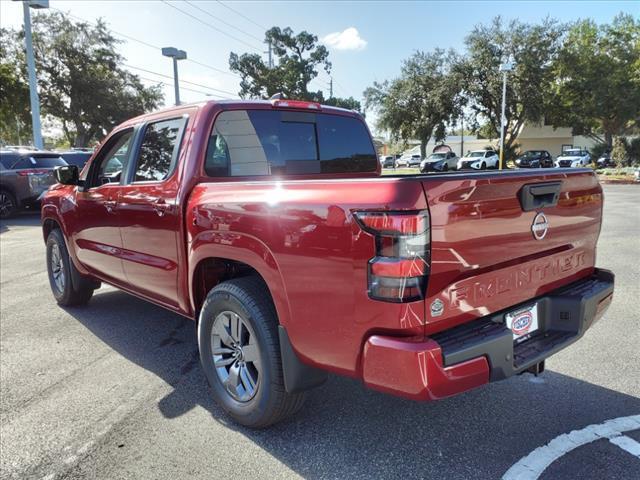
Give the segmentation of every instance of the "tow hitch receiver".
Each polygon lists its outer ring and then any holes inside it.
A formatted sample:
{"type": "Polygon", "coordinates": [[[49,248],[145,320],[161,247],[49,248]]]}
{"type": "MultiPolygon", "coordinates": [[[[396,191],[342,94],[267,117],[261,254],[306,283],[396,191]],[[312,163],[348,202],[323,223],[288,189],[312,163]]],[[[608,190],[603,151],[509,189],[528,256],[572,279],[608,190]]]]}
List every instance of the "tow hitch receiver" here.
{"type": "Polygon", "coordinates": [[[522,372],[520,373],[530,373],[536,376],[536,377],[543,373],[544,371],[545,366],[545,362],[544,360],[530,367],[522,372]]]}

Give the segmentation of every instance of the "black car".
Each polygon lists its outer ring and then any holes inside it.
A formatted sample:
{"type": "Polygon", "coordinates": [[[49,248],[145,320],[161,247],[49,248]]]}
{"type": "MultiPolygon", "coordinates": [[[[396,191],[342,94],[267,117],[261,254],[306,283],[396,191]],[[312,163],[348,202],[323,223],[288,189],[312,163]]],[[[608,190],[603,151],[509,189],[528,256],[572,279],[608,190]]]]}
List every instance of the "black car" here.
{"type": "Polygon", "coordinates": [[[522,168],[550,168],[554,166],[553,158],[549,152],[544,150],[529,150],[517,158],[515,162],[517,167],[522,168]]]}

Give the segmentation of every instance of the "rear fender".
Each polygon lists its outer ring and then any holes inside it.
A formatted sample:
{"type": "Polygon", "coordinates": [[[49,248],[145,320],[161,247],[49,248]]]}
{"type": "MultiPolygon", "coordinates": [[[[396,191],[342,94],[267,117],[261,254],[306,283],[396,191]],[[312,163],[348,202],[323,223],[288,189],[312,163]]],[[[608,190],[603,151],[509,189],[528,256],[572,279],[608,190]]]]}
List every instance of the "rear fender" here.
{"type": "Polygon", "coordinates": [[[286,327],[291,317],[285,288],[279,268],[272,253],[264,243],[257,239],[241,233],[217,232],[207,230],[199,233],[190,244],[189,253],[189,287],[191,307],[193,312],[197,311],[196,299],[194,297],[194,285],[195,269],[200,262],[208,258],[219,258],[244,263],[257,271],[268,287],[277,312],[280,324],[286,327]]]}

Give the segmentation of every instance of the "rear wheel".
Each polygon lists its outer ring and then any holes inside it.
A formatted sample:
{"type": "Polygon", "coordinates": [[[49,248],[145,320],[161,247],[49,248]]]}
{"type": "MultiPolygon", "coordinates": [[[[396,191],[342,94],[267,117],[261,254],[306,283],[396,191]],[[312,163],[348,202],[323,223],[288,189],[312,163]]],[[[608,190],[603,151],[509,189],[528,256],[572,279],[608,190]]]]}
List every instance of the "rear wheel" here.
{"type": "Polygon", "coordinates": [[[257,277],[244,277],[219,284],[209,292],[200,313],[198,328],[198,340],[201,362],[216,401],[235,421],[248,427],[261,428],[274,424],[295,413],[302,407],[305,397],[304,393],[289,394],[285,389],[279,342],[277,315],[268,290],[263,281],[257,277]]]}
{"type": "Polygon", "coordinates": [[[2,190],[0,193],[0,219],[4,219],[9,218],[15,214],[17,210],[17,203],[16,199],[14,195],[8,191],[2,190]]]}
{"type": "Polygon", "coordinates": [[[83,278],[75,268],[70,258],[63,238],[59,229],[54,229],[49,234],[46,245],[47,267],[50,285],[52,292],[57,303],[63,306],[73,306],[86,304],[92,296],[94,291],[93,283],[88,280],[83,278]],[[72,276],[75,276],[77,285],[72,280],[72,276]]]}

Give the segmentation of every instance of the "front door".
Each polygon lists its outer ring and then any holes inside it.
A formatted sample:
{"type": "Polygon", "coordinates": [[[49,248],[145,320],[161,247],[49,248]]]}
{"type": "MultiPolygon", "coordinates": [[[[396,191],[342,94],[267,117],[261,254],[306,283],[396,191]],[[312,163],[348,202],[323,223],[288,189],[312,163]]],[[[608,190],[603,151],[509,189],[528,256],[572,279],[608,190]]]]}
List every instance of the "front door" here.
{"type": "Polygon", "coordinates": [[[76,254],[79,260],[87,269],[108,281],[119,283],[126,281],[121,259],[122,247],[117,210],[117,205],[121,187],[121,178],[127,165],[133,138],[133,128],[114,134],[102,148],[90,166],[83,186],[78,188],[76,198],[78,218],[73,236],[76,254]]]}
{"type": "Polygon", "coordinates": [[[187,119],[182,117],[147,124],[144,128],[137,153],[134,157],[135,163],[130,170],[130,177],[127,185],[123,186],[118,203],[118,210],[123,247],[123,267],[129,283],[139,292],[161,303],[178,307],[177,283],[178,279],[178,237],[180,229],[180,217],[176,202],[179,184],[177,166],[183,132],[187,119]]]}

